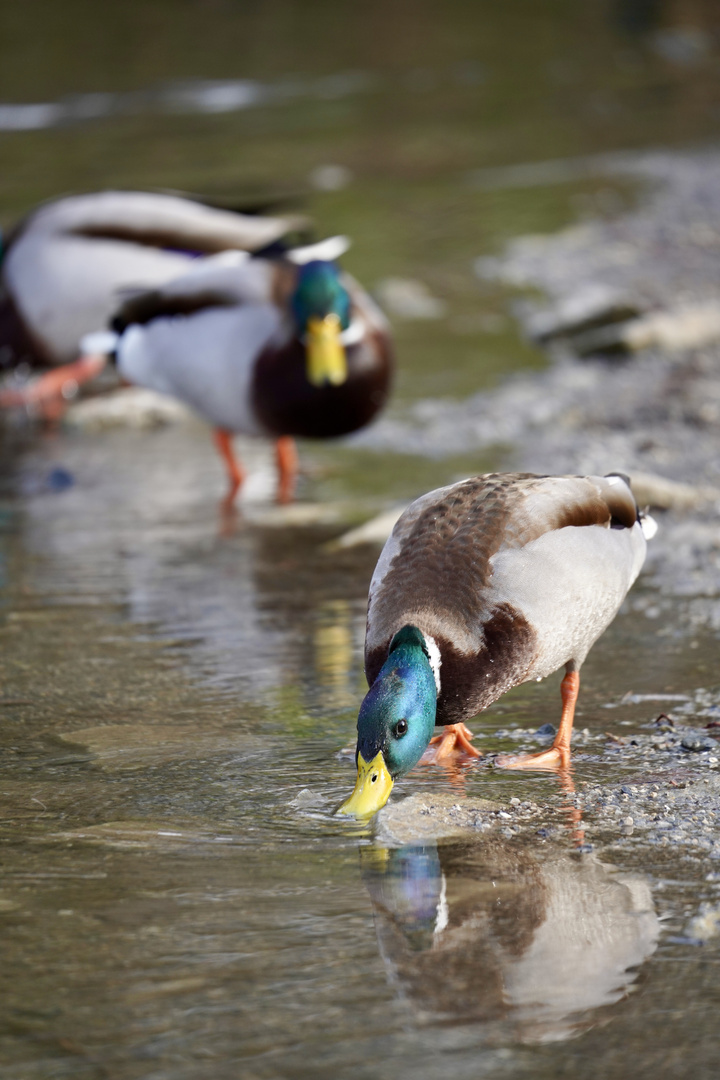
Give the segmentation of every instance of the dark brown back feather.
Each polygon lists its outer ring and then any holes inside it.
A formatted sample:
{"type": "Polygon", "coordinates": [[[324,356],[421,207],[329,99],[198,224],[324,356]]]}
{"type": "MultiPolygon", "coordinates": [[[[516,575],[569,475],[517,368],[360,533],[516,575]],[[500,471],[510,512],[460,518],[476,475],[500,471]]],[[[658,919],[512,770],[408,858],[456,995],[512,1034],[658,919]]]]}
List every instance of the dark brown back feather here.
{"type": "Polygon", "coordinates": [[[208,308],[236,306],[238,302],[237,296],[210,289],[189,294],[172,294],[156,290],[140,293],[127,298],[111,321],[112,328],[119,333],[123,332],[129,325],[136,324],[144,325],[158,318],[182,315],[187,316],[208,308]]]}

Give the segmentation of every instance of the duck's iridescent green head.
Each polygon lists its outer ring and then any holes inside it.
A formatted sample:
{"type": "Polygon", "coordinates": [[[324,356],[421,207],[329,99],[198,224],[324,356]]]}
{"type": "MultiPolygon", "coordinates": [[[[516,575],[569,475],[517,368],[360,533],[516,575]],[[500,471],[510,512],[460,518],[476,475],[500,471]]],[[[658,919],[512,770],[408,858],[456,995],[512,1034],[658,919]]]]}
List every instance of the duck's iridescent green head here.
{"type": "Polygon", "coordinates": [[[354,793],[341,807],[340,812],[360,817],[370,816],[382,807],[388,799],[394,780],[410,771],[420,759],[428,745],[435,726],[437,692],[434,676],[422,634],[414,627],[407,626],[396,634],[391,644],[388,658],[362,703],[358,719],[357,765],[358,775],[354,793]]]}
{"type": "Polygon", "coordinates": [[[339,385],[347,379],[347,367],[344,348],[339,336],[350,324],[350,298],[341,280],[338,268],[334,263],[323,260],[314,260],[300,266],[297,285],[291,300],[291,308],[301,337],[305,338],[308,364],[307,371],[308,380],[314,385],[339,385]]]}

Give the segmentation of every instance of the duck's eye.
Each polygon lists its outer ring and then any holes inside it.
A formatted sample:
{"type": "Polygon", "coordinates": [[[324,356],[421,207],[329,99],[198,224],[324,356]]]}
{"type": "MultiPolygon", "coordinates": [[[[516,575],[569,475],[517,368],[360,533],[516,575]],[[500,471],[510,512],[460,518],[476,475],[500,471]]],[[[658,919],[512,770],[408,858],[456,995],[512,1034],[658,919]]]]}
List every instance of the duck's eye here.
{"type": "Polygon", "coordinates": [[[408,729],[408,724],[406,719],[402,719],[398,721],[395,730],[395,736],[399,738],[405,735],[408,729]]]}

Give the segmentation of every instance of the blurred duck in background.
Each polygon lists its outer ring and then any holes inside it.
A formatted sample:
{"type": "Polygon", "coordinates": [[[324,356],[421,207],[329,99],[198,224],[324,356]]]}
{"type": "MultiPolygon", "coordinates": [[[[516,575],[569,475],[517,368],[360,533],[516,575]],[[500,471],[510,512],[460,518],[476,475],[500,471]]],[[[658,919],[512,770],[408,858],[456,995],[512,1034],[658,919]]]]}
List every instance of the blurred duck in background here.
{"type": "Polygon", "coordinates": [[[24,364],[54,368],[28,385],[0,392],[0,407],[30,406],[47,415],[57,415],[58,407],[81,383],[96,376],[111,360],[123,381],[176,397],[211,423],[230,479],[226,503],[231,505],[245,476],[230,442],[235,433],[276,439],[279,501],[292,499],[298,467],[293,437],[333,438],[367,425],[388,399],[393,358],[386,320],[362,288],[335,262],[350,245],[340,236],[313,245],[293,245],[291,237],[307,224],[300,216],[259,217],[215,208],[181,196],[139,192],[105,192],[63,199],[39,208],[8,235],[0,274],[0,371],[24,364]]]}

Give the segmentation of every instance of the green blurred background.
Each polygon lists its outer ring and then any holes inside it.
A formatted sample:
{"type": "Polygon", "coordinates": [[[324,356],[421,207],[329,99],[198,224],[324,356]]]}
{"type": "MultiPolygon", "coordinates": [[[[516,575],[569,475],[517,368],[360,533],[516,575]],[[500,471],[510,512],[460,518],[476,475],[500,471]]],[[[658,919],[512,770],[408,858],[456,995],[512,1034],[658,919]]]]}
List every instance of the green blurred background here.
{"type": "Polygon", "coordinates": [[[514,331],[505,293],[474,275],[473,259],[498,250],[514,235],[554,230],[579,217],[614,214],[636,196],[625,184],[589,177],[542,185],[496,171],[508,166],[633,148],[707,141],[716,137],[720,115],[720,9],[709,0],[516,0],[504,3],[429,0],[341,3],[324,0],[137,0],[99,5],[82,0],[29,0],[0,6],[0,223],[6,225],[38,201],[67,192],[106,187],[180,189],[234,205],[301,205],[315,217],[318,233],[348,232],[354,244],[344,263],[383,300],[387,279],[413,279],[436,304],[421,317],[393,316],[400,366],[395,408],[423,396],[462,396],[513,369],[543,361],[514,331]]]}

